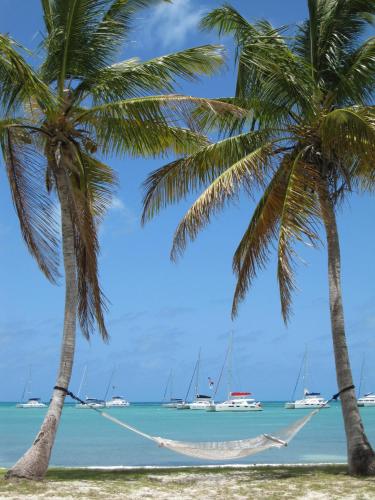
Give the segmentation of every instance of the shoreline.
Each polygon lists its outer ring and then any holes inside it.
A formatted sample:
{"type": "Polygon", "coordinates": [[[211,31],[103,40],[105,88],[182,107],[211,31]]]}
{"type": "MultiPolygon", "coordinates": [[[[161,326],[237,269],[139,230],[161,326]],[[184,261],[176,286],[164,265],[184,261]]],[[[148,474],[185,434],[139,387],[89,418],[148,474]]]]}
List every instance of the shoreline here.
{"type": "MultiPolygon", "coordinates": [[[[210,470],[217,469],[225,470],[238,469],[252,469],[257,468],[261,469],[276,468],[297,468],[342,467],[347,466],[346,462],[317,462],[313,463],[293,463],[247,464],[226,464],[188,465],[173,466],[163,465],[129,466],[124,465],[114,466],[66,466],[50,465],[49,470],[83,470],[112,471],[129,471],[133,472],[152,471],[171,471],[198,470],[202,470],[206,469],[210,470]]],[[[0,467],[0,473],[6,471],[8,467],[0,467]]]]}
{"type": "Polygon", "coordinates": [[[9,482],[3,479],[4,469],[0,470],[0,498],[10,500],[61,500],[80,500],[106,498],[113,500],[141,500],[148,498],[163,500],[174,498],[181,500],[191,500],[203,497],[208,500],[237,499],[261,500],[268,498],[275,500],[289,498],[304,498],[304,500],[357,500],[370,500],[375,498],[375,477],[359,478],[348,476],[346,465],[328,464],[278,465],[274,464],[254,465],[209,466],[163,467],[149,469],[109,468],[50,468],[45,480],[36,482],[24,480],[9,482]]]}

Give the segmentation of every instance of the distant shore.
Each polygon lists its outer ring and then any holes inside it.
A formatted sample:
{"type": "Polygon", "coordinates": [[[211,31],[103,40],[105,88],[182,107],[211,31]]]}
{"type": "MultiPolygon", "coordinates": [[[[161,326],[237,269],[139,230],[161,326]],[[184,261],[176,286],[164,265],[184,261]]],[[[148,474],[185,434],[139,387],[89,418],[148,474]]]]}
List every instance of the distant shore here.
{"type": "Polygon", "coordinates": [[[147,498],[166,500],[177,497],[181,500],[201,498],[203,493],[205,499],[259,499],[304,498],[304,500],[323,499],[375,499],[375,478],[355,478],[348,476],[345,465],[330,464],[320,465],[278,465],[250,465],[240,466],[236,465],[165,468],[158,467],[154,468],[107,467],[95,468],[51,468],[45,481],[36,483],[27,481],[20,481],[16,483],[9,483],[3,480],[5,469],[0,469],[0,497],[8,499],[61,499],[71,498],[78,499],[109,498],[117,500],[125,498],[137,500],[147,498]]]}

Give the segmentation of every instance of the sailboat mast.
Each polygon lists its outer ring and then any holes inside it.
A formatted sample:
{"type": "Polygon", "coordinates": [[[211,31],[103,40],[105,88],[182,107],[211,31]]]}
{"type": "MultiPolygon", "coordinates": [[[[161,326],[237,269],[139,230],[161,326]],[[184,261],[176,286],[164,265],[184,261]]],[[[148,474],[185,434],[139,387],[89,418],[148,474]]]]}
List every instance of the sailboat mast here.
{"type": "Polygon", "coordinates": [[[170,401],[172,401],[173,395],[173,373],[171,369],[170,384],[170,401]]]}
{"type": "Polygon", "coordinates": [[[114,366],[110,375],[110,376],[106,390],[103,400],[106,401],[107,396],[112,382],[115,371],[116,370],[114,366]]]}
{"type": "Polygon", "coordinates": [[[304,363],[303,378],[302,377],[303,383],[303,389],[304,393],[307,388],[306,385],[306,383],[308,375],[308,360],[307,345],[305,349],[304,359],[304,363]]]}
{"type": "Polygon", "coordinates": [[[198,362],[198,360],[197,360],[194,367],[193,373],[191,377],[187,392],[185,397],[184,402],[187,402],[189,395],[192,384],[196,373],[198,362]]]}
{"type": "Polygon", "coordinates": [[[232,329],[230,336],[229,343],[228,364],[228,397],[229,399],[231,394],[232,388],[232,380],[233,374],[232,374],[233,354],[233,331],[232,329]]]}
{"type": "Polygon", "coordinates": [[[196,397],[199,393],[199,379],[200,365],[201,351],[201,347],[199,350],[197,364],[196,376],[195,393],[196,397]]]}
{"type": "Polygon", "coordinates": [[[172,372],[171,370],[168,377],[163,397],[163,402],[165,402],[166,398],[166,396],[170,383],[172,372]]]}
{"type": "Polygon", "coordinates": [[[30,364],[29,369],[28,377],[25,382],[21,399],[21,403],[25,401],[25,395],[30,393],[31,385],[31,366],[30,364]]]}
{"type": "Polygon", "coordinates": [[[87,365],[85,365],[83,372],[83,373],[78,390],[77,395],[79,398],[83,385],[84,384],[87,370],[87,365]]]}

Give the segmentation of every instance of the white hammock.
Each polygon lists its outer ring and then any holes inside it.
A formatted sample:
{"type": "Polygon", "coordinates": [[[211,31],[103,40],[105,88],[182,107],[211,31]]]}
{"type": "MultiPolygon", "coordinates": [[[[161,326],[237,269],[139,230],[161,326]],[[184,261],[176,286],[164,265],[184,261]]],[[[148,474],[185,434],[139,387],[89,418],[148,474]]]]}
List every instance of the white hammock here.
{"type": "Polygon", "coordinates": [[[294,437],[309,421],[320,409],[316,409],[304,417],[298,420],[288,427],[279,431],[277,437],[268,434],[264,434],[250,439],[212,442],[196,442],[178,441],[150,435],[143,432],[119,420],[105,412],[100,411],[101,415],[111,421],[139,435],[156,443],[161,447],[167,448],[175,452],[192,457],[210,460],[230,460],[249,456],[266,450],[273,447],[279,448],[287,445],[294,437]]]}

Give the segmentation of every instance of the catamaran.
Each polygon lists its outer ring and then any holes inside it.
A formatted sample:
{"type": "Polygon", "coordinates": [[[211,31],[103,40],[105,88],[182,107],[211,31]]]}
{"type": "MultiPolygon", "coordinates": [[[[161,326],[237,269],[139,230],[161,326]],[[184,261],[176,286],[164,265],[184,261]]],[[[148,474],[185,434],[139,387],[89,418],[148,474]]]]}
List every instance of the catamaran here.
{"type": "Polygon", "coordinates": [[[111,387],[112,387],[113,392],[115,390],[116,386],[111,384],[116,370],[115,366],[112,370],[107,386],[105,394],[103,399],[105,402],[105,406],[108,408],[122,408],[129,407],[131,403],[121,396],[115,396],[115,395],[109,400],[107,400],[107,396],[111,387]]]}
{"type": "Polygon", "coordinates": [[[16,404],[16,407],[19,408],[24,408],[24,409],[28,408],[35,409],[45,408],[48,406],[44,403],[40,401],[42,400],[39,398],[29,398],[27,402],[21,403],[16,404]]]}
{"type": "MultiPolygon", "coordinates": [[[[357,398],[357,405],[360,407],[375,407],[375,395],[373,392],[369,392],[367,393],[366,393],[362,396],[357,398]]],[[[360,382],[358,392],[358,396],[360,396],[362,387],[363,387],[363,383],[365,367],[365,356],[363,356],[363,359],[361,367],[360,382]]]]}
{"type": "Polygon", "coordinates": [[[190,410],[205,410],[214,403],[212,396],[201,394],[199,392],[199,378],[200,370],[201,354],[201,350],[199,350],[198,358],[196,366],[195,389],[195,398],[189,405],[190,410]]]}
{"type": "Polygon", "coordinates": [[[38,409],[47,407],[46,403],[41,402],[41,398],[35,398],[28,397],[26,402],[25,400],[26,398],[26,394],[30,394],[31,392],[32,377],[31,376],[31,366],[29,366],[29,374],[24,386],[23,392],[21,398],[21,402],[16,404],[17,409],[18,408],[22,408],[26,409],[29,408],[34,409],[38,409]]]}
{"type": "Polygon", "coordinates": [[[262,411],[263,409],[261,403],[252,398],[248,397],[252,394],[249,392],[230,392],[229,399],[221,403],[217,403],[212,405],[207,408],[207,411],[213,411],[217,412],[228,411],[238,411],[242,412],[255,411],[262,411]]]}
{"type": "Polygon", "coordinates": [[[172,408],[174,409],[178,407],[178,405],[182,404],[183,402],[182,398],[177,398],[173,397],[173,374],[172,370],[171,370],[168,378],[163,397],[163,401],[161,406],[164,408],[172,408]],[[169,400],[166,400],[166,396],[168,391],[169,388],[169,400]]]}
{"type": "Polygon", "coordinates": [[[226,365],[227,365],[228,389],[228,398],[226,401],[219,403],[214,403],[207,407],[206,410],[212,412],[226,412],[224,411],[237,412],[263,411],[261,403],[252,398],[250,398],[251,394],[250,392],[231,391],[232,383],[232,367],[233,359],[232,361],[233,347],[233,333],[232,331],[230,338],[222,369],[219,377],[217,386],[215,392],[215,396],[217,391],[226,365]]]}
{"type": "Polygon", "coordinates": [[[120,396],[113,396],[110,401],[106,401],[105,406],[109,408],[118,408],[129,407],[130,405],[129,401],[120,396]]]}
{"type": "Polygon", "coordinates": [[[304,409],[325,408],[329,408],[328,401],[323,398],[320,393],[316,392],[310,392],[308,389],[304,389],[304,398],[294,402],[294,407],[288,407],[288,409],[304,409]]]}
{"type": "Polygon", "coordinates": [[[359,398],[358,397],[357,403],[359,407],[375,407],[375,394],[373,393],[368,393],[363,396],[359,398]]]}
{"type": "Polygon", "coordinates": [[[285,403],[284,407],[287,409],[304,409],[325,408],[329,408],[328,400],[324,399],[319,392],[310,392],[308,388],[304,388],[304,397],[299,400],[295,400],[295,395],[302,374],[302,383],[305,384],[307,379],[307,349],[306,347],[304,354],[295,385],[293,391],[292,396],[290,401],[285,403]]]}
{"type": "MultiPolygon", "coordinates": [[[[79,409],[84,409],[97,408],[97,409],[106,407],[105,406],[105,401],[100,399],[95,398],[91,398],[87,396],[86,397],[84,401],[86,402],[82,403],[79,403],[74,406],[79,409]]],[[[80,383],[77,394],[78,397],[80,397],[81,391],[84,386],[86,381],[87,369],[87,365],[85,365],[80,383]]]]}
{"type": "Polygon", "coordinates": [[[199,394],[197,394],[194,401],[188,405],[191,410],[205,410],[212,406],[214,403],[211,396],[199,394]]]}

